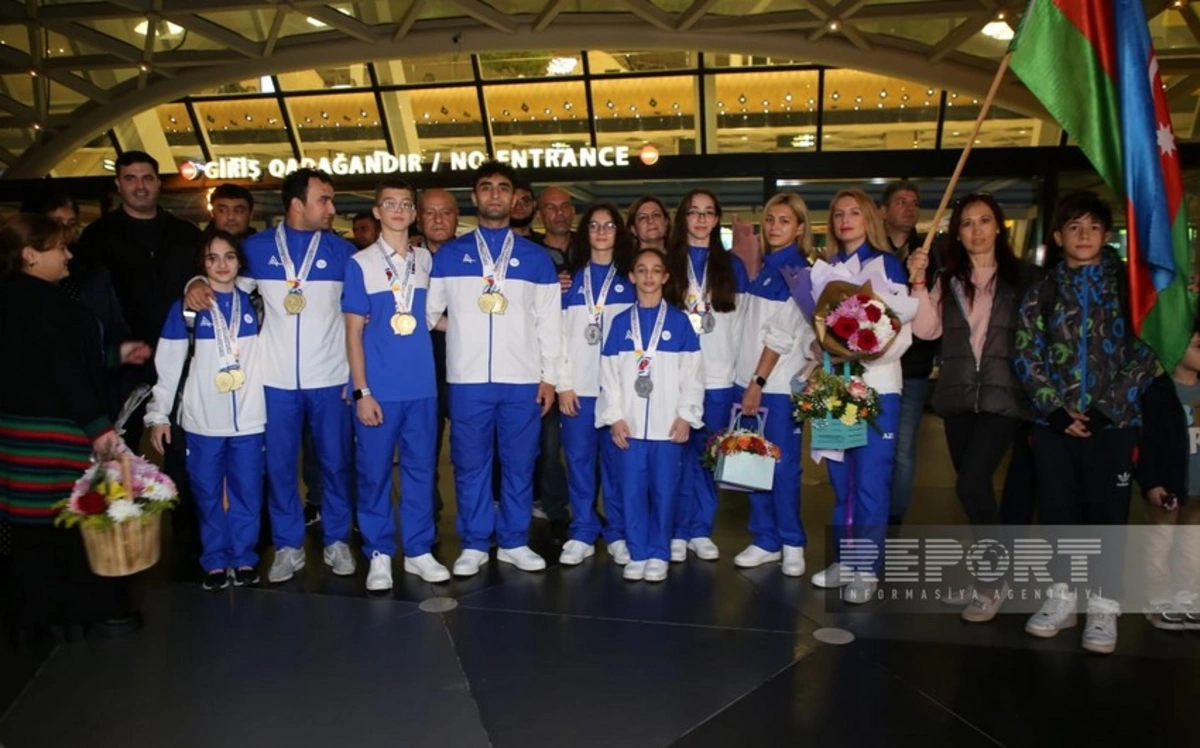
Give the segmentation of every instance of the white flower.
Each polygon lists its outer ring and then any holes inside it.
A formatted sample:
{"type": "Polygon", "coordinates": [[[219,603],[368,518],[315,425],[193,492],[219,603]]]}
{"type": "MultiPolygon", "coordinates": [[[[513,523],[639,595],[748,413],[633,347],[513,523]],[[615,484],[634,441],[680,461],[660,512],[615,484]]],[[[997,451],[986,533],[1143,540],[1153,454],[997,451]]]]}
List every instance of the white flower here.
{"type": "Polygon", "coordinates": [[[107,509],[107,514],[114,523],[121,523],[142,515],[142,508],[129,499],[120,499],[110,503],[107,509]]]}
{"type": "Polygon", "coordinates": [[[164,484],[157,481],[151,481],[146,483],[143,492],[143,497],[152,501],[166,501],[175,497],[175,492],[164,484]]]}

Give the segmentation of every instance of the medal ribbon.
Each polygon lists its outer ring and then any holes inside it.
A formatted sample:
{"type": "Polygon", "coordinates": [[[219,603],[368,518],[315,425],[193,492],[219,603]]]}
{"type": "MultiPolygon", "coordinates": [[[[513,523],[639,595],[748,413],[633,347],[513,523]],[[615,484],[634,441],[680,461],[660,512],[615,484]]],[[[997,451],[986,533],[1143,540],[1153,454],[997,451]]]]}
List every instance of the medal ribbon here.
{"type": "Polygon", "coordinates": [[[302,292],[302,286],[307,280],[315,259],[322,232],[315,232],[309,243],[298,274],[288,251],[284,223],[279,223],[275,235],[275,240],[277,252],[284,270],[290,292],[302,292]]]}
{"type": "Polygon", "coordinates": [[[667,308],[666,300],[662,300],[659,306],[656,318],[649,342],[644,347],[641,327],[639,319],[639,310],[635,303],[631,310],[631,331],[637,355],[637,377],[650,377],[652,361],[661,337],[665,323],[667,308]]]}
{"type": "Polygon", "coordinates": [[[502,289],[515,244],[513,232],[509,230],[504,238],[499,259],[494,259],[480,230],[476,228],[475,235],[478,250],[483,268],[483,278],[485,285],[485,293],[502,293],[502,289]]]}
{"type": "Polygon", "coordinates": [[[706,271],[703,286],[698,282],[689,251],[687,262],[688,295],[686,300],[687,312],[704,314],[710,308],[707,300],[708,294],[708,275],[706,271]]]}
{"type": "Polygon", "coordinates": [[[211,303],[211,314],[214,327],[214,334],[218,351],[219,365],[222,371],[239,368],[238,357],[238,339],[241,323],[241,312],[240,293],[235,289],[232,300],[230,319],[228,323],[221,311],[215,295],[211,303]]]}
{"type": "Polygon", "coordinates": [[[390,273],[390,289],[393,295],[395,304],[395,311],[400,314],[410,314],[415,293],[416,281],[416,252],[410,246],[403,278],[398,272],[391,258],[391,254],[396,252],[380,237],[379,242],[379,249],[390,273]]]}
{"type": "Polygon", "coordinates": [[[592,270],[591,262],[584,269],[583,288],[586,303],[588,310],[590,323],[600,325],[601,315],[608,295],[616,275],[615,263],[610,265],[600,290],[598,298],[593,295],[592,270]]]}

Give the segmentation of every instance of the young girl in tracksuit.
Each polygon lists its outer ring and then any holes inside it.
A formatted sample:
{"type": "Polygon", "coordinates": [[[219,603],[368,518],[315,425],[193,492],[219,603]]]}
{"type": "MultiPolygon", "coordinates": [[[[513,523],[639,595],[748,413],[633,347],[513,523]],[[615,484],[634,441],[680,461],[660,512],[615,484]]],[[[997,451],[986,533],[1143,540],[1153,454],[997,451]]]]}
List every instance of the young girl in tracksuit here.
{"type": "Polygon", "coordinates": [[[630,279],[637,288],[637,304],[616,317],[602,350],[600,392],[596,407],[596,428],[611,427],[611,439],[620,450],[617,462],[630,561],[622,574],[628,580],[662,581],[666,579],[679,483],[684,466],[684,449],[692,430],[703,426],[705,365],[698,337],[686,315],[663,299],[663,286],[669,279],[664,257],[657,250],[645,249],[636,254],[630,279]]]}
{"type": "Polygon", "coordinates": [[[559,557],[560,564],[575,565],[594,554],[594,544],[602,529],[595,508],[597,454],[601,465],[601,485],[606,521],[604,535],[611,558],[622,566],[630,560],[624,536],[624,522],[617,488],[616,451],[607,427],[598,429],[595,423],[596,400],[599,393],[599,370],[603,345],[616,315],[630,307],[636,296],[629,277],[632,241],[615,206],[603,204],[591,207],[582,218],[570,248],[568,261],[573,273],[573,285],[564,297],[563,360],[559,369],[558,398],[561,421],[561,443],[566,460],[572,519],[569,538],[559,557]]]}
{"type": "Polygon", "coordinates": [[[671,561],[684,561],[689,548],[703,560],[717,560],[720,551],[711,539],[717,504],[717,490],[713,474],[699,462],[706,442],[711,433],[727,428],[734,399],[734,375],[739,336],[743,334],[743,318],[749,279],[743,263],[724,249],[719,236],[721,208],[714,194],[697,188],[684,195],[676,212],[667,253],[667,267],[670,279],[666,292],[668,301],[683,310],[701,341],[705,364],[704,427],[693,433],[687,451],[674,533],[671,545],[671,561]]]}
{"type": "MultiPolygon", "coordinates": [[[[902,381],[901,356],[912,344],[911,325],[905,322],[885,353],[877,359],[864,362],[864,381],[879,394],[881,411],[873,427],[867,430],[867,445],[845,451],[842,462],[828,461],[828,473],[835,495],[833,518],[836,560],[830,567],[813,575],[812,584],[822,588],[847,587],[842,596],[846,602],[863,603],[873,598],[878,584],[877,572],[881,565],[890,505],[890,491],[896,446],[895,437],[899,422],[902,381]],[[843,541],[868,541],[851,557],[842,557],[843,541]]],[[[835,195],[831,205],[828,226],[832,238],[826,260],[836,265],[857,257],[861,264],[882,256],[887,277],[894,284],[906,288],[908,275],[904,266],[893,254],[880,248],[888,246],[882,223],[873,200],[861,190],[843,190],[835,195]]]]}
{"type": "MultiPolygon", "coordinates": [[[[203,587],[210,591],[227,587],[231,577],[236,587],[258,583],[256,544],[258,540],[265,471],[264,451],[265,405],[261,368],[257,365],[259,322],[248,294],[233,285],[245,263],[240,241],[226,231],[214,231],[203,248],[203,263],[207,280],[215,295],[212,307],[196,313],[194,328],[194,353],[183,389],[177,419],[185,434],[187,450],[186,463],[199,518],[202,549],[200,563],[206,573],[203,587]]],[[[189,336],[181,302],[174,303],[166,319],[154,361],[159,376],[144,418],[155,449],[161,453],[171,437],[170,416],[188,354],[189,336]]]]}

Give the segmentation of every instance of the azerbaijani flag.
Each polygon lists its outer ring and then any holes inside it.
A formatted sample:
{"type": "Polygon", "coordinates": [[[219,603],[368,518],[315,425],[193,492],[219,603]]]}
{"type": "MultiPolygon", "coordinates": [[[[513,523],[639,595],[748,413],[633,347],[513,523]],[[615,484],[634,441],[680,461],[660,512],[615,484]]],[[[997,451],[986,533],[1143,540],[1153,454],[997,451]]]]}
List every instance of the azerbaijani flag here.
{"type": "Polygon", "coordinates": [[[1078,144],[1116,195],[1123,195],[1126,202],[1130,312],[1136,332],[1155,352],[1168,372],[1179,362],[1191,338],[1195,309],[1188,293],[1191,260],[1179,158],[1167,103],[1141,0],[1030,0],[1011,46],[1010,67],[1078,144]]]}

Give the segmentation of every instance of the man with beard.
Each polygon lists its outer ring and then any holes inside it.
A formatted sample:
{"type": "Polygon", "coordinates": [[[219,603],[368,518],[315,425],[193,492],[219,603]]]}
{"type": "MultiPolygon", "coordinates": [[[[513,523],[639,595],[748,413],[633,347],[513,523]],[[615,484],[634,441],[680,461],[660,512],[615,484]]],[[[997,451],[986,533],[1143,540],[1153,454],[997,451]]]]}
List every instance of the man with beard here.
{"type": "Polygon", "coordinates": [[[540,244],[544,235],[532,229],[532,224],[536,216],[534,195],[531,186],[523,180],[514,185],[513,194],[513,205],[510,220],[510,226],[514,234],[524,237],[540,244]]]}
{"type": "Polygon", "coordinates": [[[231,234],[239,239],[244,239],[255,231],[250,227],[254,206],[254,196],[245,188],[235,184],[225,183],[215,188],[209,199],[212,219],[206,228],[206,232],[218,229],[231,234]]]}
{"type": "Polygon", "coordinates": [[[364,249],[375,243],[380,234],[380,223],[371,212],[364,212],[354,216],[352,220],[352,236],[351,240],[357,249],[364,249]]]}

